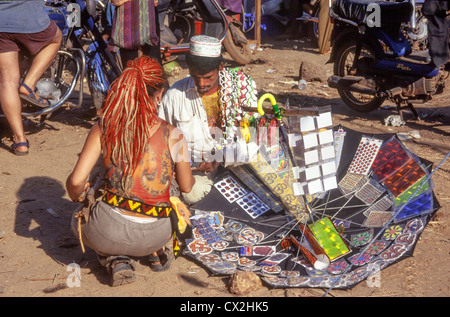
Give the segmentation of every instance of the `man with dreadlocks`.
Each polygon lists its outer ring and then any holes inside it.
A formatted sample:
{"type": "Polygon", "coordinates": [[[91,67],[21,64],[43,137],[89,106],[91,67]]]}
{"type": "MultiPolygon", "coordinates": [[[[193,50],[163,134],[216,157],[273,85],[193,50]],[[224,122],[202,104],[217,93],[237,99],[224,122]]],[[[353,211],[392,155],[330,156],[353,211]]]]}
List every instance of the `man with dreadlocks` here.
{"type": "MultiPolygon", "coordinates": [[[[75,167],[65,183],[70,198],[75,201],[81,201],[83,194],[89,185],[86,180],[102,154],[105,170],[105,193],[101,200],[97,200],[89,212],[87,222],[84,214],[84,222],[81,226],[80,213],[73,219],[72,228],[79,238],[83,248],[84,244],[95,250],[100,261],[112,275],[112,286],[133,282],[135,265],[131,257],[149,256],[152,271],[162,271],[169,268],[172,257],[171,251],[165,246],[172,237],[175,211],[171,208],[169,191],[174,172],[181,191],[189,193],[195,181],[190,168],[188,152],[179,150],[187,147],[183,135],[177,128],[158,118],[156,105],[161,99],[165,81],[164,71],[159,62],[144,56],[129,62],[122,74],[112,85],[102,110],[100,120],[92,127],[75,167]]],[[[189,215],[184,215],[188,221],[189,215]]]]}
{"type": "Polygon", "coordinates": [[[196,182],[190,193],[181,193],[186,203],[192,204],[200,200],[208,194],[212,186],[212,181],[219,165],[230,157],[229,153],[236,151],[238,147],[243,147],[239,129],[240,122],[245,114],[241,107],[257,107],[255,83],[252,79],[237,69],[225,69],[221,52],[221,43],[218,39],[203,35],[191,37],[190,50],[186,57],[186,61],[191,75],[175,83],[165,94],[159,109],[159,116],[163,119],[179,128],[186,138],[191,155],[191,164],[196,182]]]}

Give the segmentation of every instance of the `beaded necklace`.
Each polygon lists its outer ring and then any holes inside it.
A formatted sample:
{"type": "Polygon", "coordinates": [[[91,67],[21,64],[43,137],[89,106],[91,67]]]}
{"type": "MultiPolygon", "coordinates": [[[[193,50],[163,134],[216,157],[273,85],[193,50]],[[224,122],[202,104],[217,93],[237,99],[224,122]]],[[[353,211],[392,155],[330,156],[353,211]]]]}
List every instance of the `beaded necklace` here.
{"type": "Polygon", "coordinates": [[[252,78],[237,68],[233,69],[225,69],[219,73],[219,85],[220,83],[219,98],[222,112],[221,121],[221,128],[223,132],[223,135],[221,139],[215,141],[215,146],[218,150],[237,140],[238,134],[238,128],[241,120],[246,114],[241,107],[257,107],[256,85],[252,78]]]}

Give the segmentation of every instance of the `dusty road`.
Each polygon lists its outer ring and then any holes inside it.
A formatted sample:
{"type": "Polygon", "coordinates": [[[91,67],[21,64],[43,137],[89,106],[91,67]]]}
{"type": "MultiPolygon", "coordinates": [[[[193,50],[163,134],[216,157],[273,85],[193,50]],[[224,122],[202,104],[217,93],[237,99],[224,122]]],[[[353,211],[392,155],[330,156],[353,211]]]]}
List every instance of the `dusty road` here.
{"type": "MultiPolygon", "coordinates": [[[[0,297],[95,297],[143,296],[184,297],[236,297],[228,291],[226,277],[209,276],[208,272],[187,258],[181,257],[174,262],[170,271],[162,273],[153,273],[145,261],[138,263],[136,283],[116,288],[110,287],[108,275],[98,263],[94,253],[90,250],[83,254],[77,241],[69,229],[69,220],[76,205],[69,200],[64,187],[65,179],[71,171],[84,142],[86,136],[95,119],[95,112],[90,106],[89,94],[85,94],[86,108],[77,110],[65,111],[54,116],[41,125],[34,120],[27,121],[26,128],[31,147],[29,156],[17,157],[8,152],[9,132],[2,121],[0,152],[0,228],[4,233],[0,235],[0,297]],[[77,287],[67,287],[67,282],[73,272],[73,262],[81,268],[81,284],[77,287]]],[[[419,109],[423,117],[422,121],[415,121],[407,113],[407,124],[400,127],[385,126],[383,120],[394,111],[386,109],[367,114],[356,113],[347,108],[334,90],[327,87],[325,82],[316,81],[308,83],[307,89],[300,91],[295,84],[298,79],[299,66],[303,60],[317,65],[325,77],[331,75],[331,65],[325,65],[328,56],[317,55],[315,48],[305,41],[264,42],[263,50],[254,53],[261,63],[247,65],[243,69],[255,79],[260,94],[271,91],[282,104],[288,100],[293,105],[316,106],[332,105],[333,125],[341,124],[352,129],[369,133],[390,133],[418,131],[421,137],[408,140],[404,143],[418,155],[437,165],[450,150],[450,86],[445,93],[419,109]]],[[[446,297],[450,295],[450,267],[448,263],[450,245],[449,208],[450,161],[446,161],[433,177],[436,196],[442,207],[422,234],[412,256],[382,271],[381,287],[368,287],[364,281],[349,291],[332,290],[328,296],[347,296],[404,297],[431,296],[446,297]]],[[[288,297],[321,296],[326,292],[320,289],[272,289],[265,286],[247,295],[251,297],[288,297]]],[[[172,83],[186,75],[186,68],[177,75],[169,78],[172,83]]]]}

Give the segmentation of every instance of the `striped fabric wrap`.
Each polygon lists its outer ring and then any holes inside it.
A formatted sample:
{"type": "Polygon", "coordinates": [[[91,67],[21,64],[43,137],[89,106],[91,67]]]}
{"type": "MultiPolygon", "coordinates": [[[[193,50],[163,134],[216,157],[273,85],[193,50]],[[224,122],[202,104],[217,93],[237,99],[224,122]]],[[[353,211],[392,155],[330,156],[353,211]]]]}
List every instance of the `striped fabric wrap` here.
{"type": "Polygon", "coordinates": [[[159,39],[156,31],[155,16],[155,7],[154,0],[133,0],[115,8],[112,32],[112,39],[114,44],[120,48],[129,49],[136,49],[145,44],[157,46],[159,39]]]}

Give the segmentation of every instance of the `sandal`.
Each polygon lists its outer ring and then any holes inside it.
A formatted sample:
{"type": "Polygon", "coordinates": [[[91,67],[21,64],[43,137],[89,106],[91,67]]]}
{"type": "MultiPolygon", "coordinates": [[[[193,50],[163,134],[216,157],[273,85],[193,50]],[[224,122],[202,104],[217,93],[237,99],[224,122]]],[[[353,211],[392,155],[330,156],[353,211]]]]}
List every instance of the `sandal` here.
{"type": "Polygon", "coordinates": [[[136,278],[134,271],[135,271],[135,264],[129,257],[118,257],[109,264],[107,266],[108,271],[111,273],[111,286],[114,287],[135,282],[136,278]]]}
{"type": "Polygon", "coordinates": [[[150,267],[154,272],[160,272],[167,271],[170,267],[173,260],[173,254],[168,248],[164,248],[163,254],[161,255],[153,256],[155,255],[149,255],[150,267]],[[160,262],[158,263],[155,262],[160,262]]]}
{"type": "Polygon", "coordinates": [[[11,150],[15,155],[20,156],[24,156],[29,154],[29,151],[18,151],[17,148],[20,147],[25,146],[29,148],[30,146],[28,140],[25,142],[16,143],[14,142],[11,146],[11,150]]]}
{"type": "Polygon", "coordinates": [[[20,98],[34,105],[42,107],[47,107],[51,105],[49,100],[45,98],[39,97],[39,99],[36,98],[37,89],[35,87],[34,91],[27,85],[21,82],[20,87],[23,87],[28,91],[29,95],[20,94],[20,98]]]}

